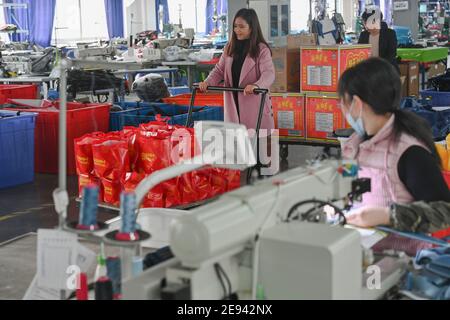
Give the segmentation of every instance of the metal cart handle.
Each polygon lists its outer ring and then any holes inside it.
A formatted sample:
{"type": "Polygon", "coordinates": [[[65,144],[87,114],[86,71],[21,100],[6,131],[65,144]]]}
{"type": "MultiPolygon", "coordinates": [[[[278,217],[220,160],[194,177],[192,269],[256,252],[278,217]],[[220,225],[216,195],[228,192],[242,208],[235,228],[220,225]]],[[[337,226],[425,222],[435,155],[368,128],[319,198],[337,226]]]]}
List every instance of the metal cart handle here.
{"type": "MultiPolygon", "coordinates": [[[[261,99],[258,118],[257,117],[257,122],[256,131],[259,137],[259,132],[261,124],[264,106],[266,101],[266,98],[269,93],[269,89],[256,88],[258,89],[254,89],[254,94],[261,94],[261,99]]],[[[199,90],[199,85],[194,83],[188,114],[188,118],[186,122],[186,127],[190,127],[192,124],[192,118],[193,108],[196,96],[197,91],[199,90]]],[[[236,88],[228,87],[214,86],[207,87],[207,91],[224,92],[244,92],[245,88],[236,88]]]]}
{"type": "MultiPolygon", "coordinates": [[[[264,109],[267,96],[270,90],[258,88],[254,90],[254,94],[258,94],[262,96],[261,97],[258,116],[256,126],[256,137],[259,137],[263,114],[264,109]]],[[[197,91],[199,90],[199,85],[194,83],[193,87],[186,125],[186,127],[190,127],[192,123],[192,118],[193,108],[197,91]]],[[[221,87],[219,86],[208,86],[206,91],[225,92],[244,92],[244,88],[221,87]]],[[[259,156],[259,138],[256,138],[256,155],[257,163],[256,167],[259,171],[260,165],[261,167],[259,156]]],[[[247,174],[247,183],[250,183],[253,170],[251,168],[247,174]]]]}
{"type": "MultiPolygon", "coordinates": [[[[207,89],[207,91],[230,92],[244,92],[245,89],[243,88],[222,87],[220,87],[222,86],[208,86],[207,89]]],[[[252,91],[256,94],[268,94],[270,90],[266,89],[257,88],[252,91]]],[[[198,90],[199,89],[199,85],[198,84],[194,84],[193,87],[194,90],[198,90]]]]}

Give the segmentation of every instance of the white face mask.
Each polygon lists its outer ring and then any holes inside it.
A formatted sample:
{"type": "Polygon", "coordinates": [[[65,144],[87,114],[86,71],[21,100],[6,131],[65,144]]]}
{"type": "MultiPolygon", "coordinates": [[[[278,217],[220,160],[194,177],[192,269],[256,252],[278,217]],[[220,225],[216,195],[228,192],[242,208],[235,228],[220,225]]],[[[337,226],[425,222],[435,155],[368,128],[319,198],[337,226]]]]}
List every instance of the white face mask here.
{"type": "Polygon", "coordinates": [[[362,117],[362,108],[359,117],[355,120],[351,114],[353,110],[355,101],[353,100],[351,107],[349,112],[345,114],[346,118],[348,122],[355,131],[361,138],[365,137],[366,133],[362,117]]]}

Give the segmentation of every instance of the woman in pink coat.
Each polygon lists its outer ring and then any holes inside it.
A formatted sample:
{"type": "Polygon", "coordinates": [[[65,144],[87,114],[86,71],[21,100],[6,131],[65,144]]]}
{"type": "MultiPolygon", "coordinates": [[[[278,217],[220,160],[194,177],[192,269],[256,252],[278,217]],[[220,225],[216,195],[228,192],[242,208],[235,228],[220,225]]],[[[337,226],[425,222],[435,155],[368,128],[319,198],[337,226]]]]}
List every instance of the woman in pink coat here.
{"type": "MultiPolygon", "coordinates": [[[[244,93],[238,93],[224,92],[224,114],[226,122],[240,123],[246,125],[248,129],[255,129],[256,127],[260,105],[260,96],[253,93],[256,88],[268,89],[273,83],[275,79],[275,73],[270,49],[263,36],[256,12],[252,9],[241,9],[236,14],[233,25],[234,27],[230,42],[228,43],[220,60],[205,81],[199,84],[200,90],[206,92],[208,86],[218,86],[223,80],[223,85],[227,87],[234,87],[245,88],[244,93]]],[[[270,99],[267,99],[264,108],[261,125],[261,129],[274,129],[274,119],[270,99]]]]}

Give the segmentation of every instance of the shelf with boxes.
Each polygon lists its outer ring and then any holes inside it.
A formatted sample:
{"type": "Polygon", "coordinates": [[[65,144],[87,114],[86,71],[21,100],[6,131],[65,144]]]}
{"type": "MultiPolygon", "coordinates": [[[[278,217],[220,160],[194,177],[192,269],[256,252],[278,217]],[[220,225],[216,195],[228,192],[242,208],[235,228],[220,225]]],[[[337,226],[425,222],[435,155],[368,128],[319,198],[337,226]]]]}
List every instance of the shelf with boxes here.
{"type": "Polygon", "coordinates": [[[334,135],[335,130],[349,127],[344,118],[338,104],[337,88],[339,78],[345,70],[370,57],[371,47],[366,45],[315,46],[316,37],[304,35],[290,40],[287,47],[273,49],[273,58],[276,71],[276,79],[271,89],[272,93],[272,103],[276,127],[279,131],[282,146],[292,144],[339,146],[337,139],[334,135]]]}

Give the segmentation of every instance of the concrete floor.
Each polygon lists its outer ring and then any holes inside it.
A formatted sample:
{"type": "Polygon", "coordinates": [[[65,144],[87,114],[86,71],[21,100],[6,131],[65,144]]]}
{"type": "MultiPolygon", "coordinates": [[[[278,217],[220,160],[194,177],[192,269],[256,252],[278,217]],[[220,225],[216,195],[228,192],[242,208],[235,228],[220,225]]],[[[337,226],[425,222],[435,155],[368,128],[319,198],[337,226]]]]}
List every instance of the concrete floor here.
{"type": "MultiPolygon", "coordinates": [[[[51,228],[57,226],[58,218],[53,206],[52,192],[57,186],[58,180],[56,175],[49,175],[37,174],[33,183],[5,189],[0,189],[0,243],[30,232],[35,232],[39,228],[51,228]]],[[[290,146],[289,153],[288,162],[282,163],[281,166],[283,171],[287,169],[299,166],[304,164],[306,160],[314,157],[320,152],[322,148],[314,147],[290,146]]],[[[78,192],[77,178],[74,176],[68,177],[68,187],[71,203],[69,210],[69,218],[76,218],[78,215],[78,207],[74,200],[78,192]]],[[[107,220],[114,217],[115,213],[111,211],[101,209],[99,213],[99,219],[103,220],[107,220]]]]}
{"type": "MultiPolygon", "coordinates": [[[[58,218],[53,206],[52,193],[57,186],[58,180],[56,175],[47,175],[37,174],[33,183],[6,189],[0,189],[0,243],[23,235],[31,232],[35,232],[40,228],[54,228],[58,222],[58,218]]],[[[35,271],[36,243],[36,236],[31,236],[10,243],[0,247],[0,299],[21,299],[34,275],[35,271]]],[[[311,159],[318,155],[324,148],[316,147],[290,146],[288,161],[281,163],[281,171],[304,165],[306,160],[311,159]]],[[[77,177],[68,177],[68,190],[71,198],[69,212],[69,219],[74,220],[78,217],[79,210],[74,200],[78,192],[77,177]]],[[[99,219],[104,222],[116,216],[117,212],[99,209],[99,219]]]]}

